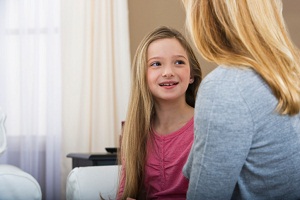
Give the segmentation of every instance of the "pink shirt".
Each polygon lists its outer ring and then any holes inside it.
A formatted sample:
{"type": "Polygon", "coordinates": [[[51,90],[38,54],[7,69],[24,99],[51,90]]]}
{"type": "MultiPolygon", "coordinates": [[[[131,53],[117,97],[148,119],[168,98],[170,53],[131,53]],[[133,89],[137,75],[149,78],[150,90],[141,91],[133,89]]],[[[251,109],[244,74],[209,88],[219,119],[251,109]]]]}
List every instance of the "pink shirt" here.
{"type": "MultiPolygon", "coordinates": [[[[185,163],[188,157],[194,138],[194,118],[192,118],[181,128],[174,132],[164,136],[161,136],[154,132],[153,140],[149,141],[147,147],[147,159],[145,169],[145,181],[144,183],[147,194],[147,199],[174,200],[181,200],[186,199],[186,195],[188,187],[188,179],[183,176],[182,170],[185,163]]],[[[125,170],[122,166],[122,172],[120,190],[118,196],[119,200],[124,188],[125,179],[124,170],[125,170]]]]}
{"type": "Polygon", "coordinates": [[[176,131],[167,135],[163,136],[159,135],[154,132],[153,140],[149,140],[148,145],[147,154],[147,158],[145,170],[145,188],[148,195],[148,199],[161,199],[165,200],[170,199],[174,200],[175,199],[186,199],[186,195],[188,187],[188,180],[183,176],[182,169],[186,161],[190,151],[193,142],[194,136],[194,117],[183,126],[183,127],[176,131]]]}

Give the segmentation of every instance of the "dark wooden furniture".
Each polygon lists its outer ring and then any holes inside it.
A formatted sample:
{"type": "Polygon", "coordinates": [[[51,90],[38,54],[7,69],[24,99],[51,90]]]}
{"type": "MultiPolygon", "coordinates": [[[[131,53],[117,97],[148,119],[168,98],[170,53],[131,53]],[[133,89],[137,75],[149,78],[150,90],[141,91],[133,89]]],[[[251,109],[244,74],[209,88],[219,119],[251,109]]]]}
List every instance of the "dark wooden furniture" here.
{"type": "Polygon", "coordinates": [[[111,165],[117,165],[118,163],[117,157],[117,153],[71,153],[67,155],[68,158],[72,158],[72,168],[78,167],[91,166],[111,165]]]}

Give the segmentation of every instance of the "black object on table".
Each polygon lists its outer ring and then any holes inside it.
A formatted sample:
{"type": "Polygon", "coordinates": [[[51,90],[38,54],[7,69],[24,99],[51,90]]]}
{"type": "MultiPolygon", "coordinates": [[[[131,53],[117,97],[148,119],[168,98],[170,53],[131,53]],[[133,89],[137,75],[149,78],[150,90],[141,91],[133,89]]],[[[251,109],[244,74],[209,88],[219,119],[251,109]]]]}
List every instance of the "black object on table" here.
{"type": "Polygon", "coordinates": [[[118,164],[117,153],[71,153],[67,155],[68,158],[72,158],[72,168],[78,167],[93,166],[113,165],[117,165],[118,164]]]}

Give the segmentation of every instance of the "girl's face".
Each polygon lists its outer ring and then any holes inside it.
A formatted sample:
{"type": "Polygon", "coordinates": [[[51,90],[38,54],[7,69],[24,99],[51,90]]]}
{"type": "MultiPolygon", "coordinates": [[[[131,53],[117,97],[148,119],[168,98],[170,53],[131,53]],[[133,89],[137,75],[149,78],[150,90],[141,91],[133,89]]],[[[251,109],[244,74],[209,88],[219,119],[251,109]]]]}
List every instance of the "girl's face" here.
{"type": "Polygon", "coordinates": [[[185,94],[187,89],[190,82],[190,65],[187,54],[185,50],[181,45],[177,39],[173,38],[168,38],[164,39],[160,39],[153,42],[149,45],[147,55],[147,82],[151,92],[155,100],[160,102],[167,101],[175,101],[180,100],[185,102],[185,94]]]}

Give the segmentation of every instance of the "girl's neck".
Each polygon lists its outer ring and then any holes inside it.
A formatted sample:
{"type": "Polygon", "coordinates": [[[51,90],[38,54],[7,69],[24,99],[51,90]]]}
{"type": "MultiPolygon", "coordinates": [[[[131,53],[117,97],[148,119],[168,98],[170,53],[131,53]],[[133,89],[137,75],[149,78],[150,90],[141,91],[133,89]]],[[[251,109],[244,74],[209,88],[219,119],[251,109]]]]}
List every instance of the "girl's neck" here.
{"type": "Polygon", "coordinates": [[[156,133],[160,134],[161,135],[166,135],[175,131],[181,128],[182,127],[193,117],[194,113],[194,108],[190,106],[184,102],[184,104],[172,104],[156,105],[155,108],[155,116],[152,125],[156,133]]]}

